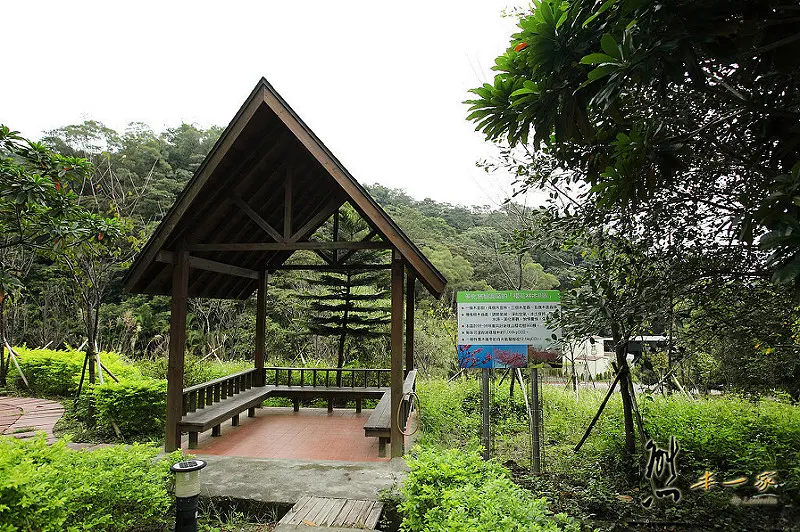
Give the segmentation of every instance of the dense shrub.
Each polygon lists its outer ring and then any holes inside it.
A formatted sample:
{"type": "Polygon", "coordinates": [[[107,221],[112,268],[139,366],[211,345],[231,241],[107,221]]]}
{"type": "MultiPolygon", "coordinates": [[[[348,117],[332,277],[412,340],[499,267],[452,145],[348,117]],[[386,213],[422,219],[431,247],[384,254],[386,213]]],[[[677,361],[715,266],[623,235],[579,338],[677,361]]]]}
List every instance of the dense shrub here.
{"type": "Polygon", "coordinates": [[[180,459],[179,453],[154,461],[160,450],[152,446],[135,445],[103,448],[90,452],[69,450],[63,441],[50,446],[43,437],[26,441],[9,438],[0,440],[0,528],[1,532],[24,531],[48,532],[101,530],[105,531],[152,530],[163,530],[167,522],[167,514],[171,503],[169,466],[180,459]]]}
{"type": "Polygon", "coordinates": [[[520,488],[511,481],[506,470],[492,461],[484,462],[475,450],[467,451],[456,449],[441,451],[427,450],[416,448],[417,456],[407,459],[411,470],[403,485],[403,501],[400,507],[404,517],[402,529],[409,532],[434,531],[448,532],[489,530],[518,531],[542,531],[579,530],[579,525],[563,514],[547,515],[547,501],[543,498],[535,498],[531,493],[520,488]]]}
{"type": "MultiPolygon", "coordinates": [[[[667,397],[639,397],[638,402],[647,432],[661,448],[665,448],[671,436],[675,436],[681,451],[677,460],[680,487],[684,491],[707,470],[716,474],[717,481],[745,476],[752,482],[756,475],[767,470],[777,471],[778,482],[783,484],[778,491],[794,501],[800,500],[800,410],[798,406],[769,399],[750,401],[734,396],[689,400],[682,396],[674,395],[667,397]]],[[[543,386],[545,463],[549,473],[574,475],[579,469],[582,480],[611,479],[622,484],[624,434],[621,403],[617,393],[612,397],[580,452],[573,451],[605,395],[605,390],[581,389],[578,393],[555,386],[543,386]]],[[[478,445],[480,441],[480,386],[476,379],[449,382],[434,379],[419,381],[417,389],[422,404],[420,445],[442,447],[478,445]]],[[[491,410],[495,456],[528,464],[529,434],[521,393],[510,399],[507,385],[493,387],[491,410]]]]}
{"type": "Polygon", "coordinates": [[[118,383],[109,380],[103,385],[94,386],[93,394],[95,401],[98,423],[111,426],[112,422],[116,424],[124,436],[153,435],[163,434],[166,409],[166,396],[167,384],[166,380],[141,379],[143,380],[122,380],[118,383]]]}
{"type": "Polygon", "coordinates": [[[769,470],[778,471],[779,482],[784,484],[781,490],[795,500],[800,500],[800,407],[770,399],[754,401],[734,396],[689,401],[680,396],[673,395],[668,397],[655,397],[640,401],[646,429],[654,440],[664,446],[671,436],[675,436],[681,448],[680,460],[683,476],[691,482],[708,470],[717,473],[718,479],[743,475],[752,479],[761,472],[769,470]]]}
{"type": "MultiPolygon", "coordinates": [[[[202,359],[186,354],[183,387],[189,387],[230,375],[253,367],[253,361],[247,360],[233,360],[220,362],[215,359],[202,359]]],[[[136,360],[135,364],[144,376],[154,379],[166,379],[167,375],[168,359],[164,358],[136,360]]]]}
{"type": "MultiPolygon", "coordinates": [[[[83,351],[71,350],[31,349],[16,346],[15,350],[19,355],[20,366],[28,381],[32,393],[38,395],[53,396],[51,395],[64,396],[73,395],[77,390],[79,383],[85,355],[83,351]]],[[[134,379],[141,379],[142,375],[137,368],[129,364],[123,356],[115,353],[105,352],[99,354],[103,364],[119,378],[134,379]]]]}

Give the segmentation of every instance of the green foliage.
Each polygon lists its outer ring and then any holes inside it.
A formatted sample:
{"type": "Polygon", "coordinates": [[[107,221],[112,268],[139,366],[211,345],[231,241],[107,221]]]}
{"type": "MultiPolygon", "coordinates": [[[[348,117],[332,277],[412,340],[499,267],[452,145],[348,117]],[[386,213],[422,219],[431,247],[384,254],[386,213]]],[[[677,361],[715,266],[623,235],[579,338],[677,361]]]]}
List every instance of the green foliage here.
{"type": "MultiPolygon", "coordinates": [[[[77,390],[85,356],[85,352],[73,350],[30,349],[26,347],[16,347],[15,351],[19,354],[19,364],[30,384],[32,394],[66,396],[73,395],[77,390]]],[[[133,380],[143,378],[138,369],[131,365],[119,354],[105,352],[100,354],[100,359],[107,368],[119,378],[133,380]]]]}
{"type": "Polygon", "coordinates": [[[436,451],[417,448],[408,460],[411,472],[403,483],[403,501],[400,506],[403,516],[402,529],[406,531],[437,531],[514,530],[537,531],[580,530],[579,525],[564,514],[548,516],[546,499],[535,497],[512,482],[506,470],[492,461],[484,462],[476,450],[466,451],[459,449],[436,451]]]}
{"type": "Polygon", "coordinates": [[[167,525],[167,513],[173,500],[169,490],[171,478],[168,467],[182,458],[178,452],[155,461],[160,451],[152,446],[136,445],[104,448],[89,452],[68,450],[64,440],[48,446],[45,437],[24,441],[11,438],[0,439],[0,529],[4,532],[33,532],[88,531],[92,530],[119,531],[159,529],[167,525]]]}
{"type": "MultiPolygon", "coordinates": [[[[800,406],[771,399],[751,401],[735,396],[714,397],[693,402],[680,395],[639,397],[638,403],[648,435],[663,448],[674,435],[680,447],[678,462],[679,483],[684,492],[706,470],[716,472],[718,479],[744,475],[752,479],[764,470],[776,470],[782,485],[780,493],[789,500],[797,500],[800,495],[800,406]]],[[[573,481],[587,487],[591,481],[615,485],[619,493],[629,483],[622,474],[623,418],[621,400],[617,397],[612,397],[579,454],[573,451],[605,395],[605,390],[580,389],[578,395],[556,386],[543,386],[545,461],[548,471],[556,475],[577,476],[573,481]]],[[[477,379],[449,381],[437,379],[418,380],[421,429],[420,444],[428,448],[474,447],[479,444],[481,420],[480,415],[480,388],[477,379]]],[[[525,464],[529,459],[529,431],[524,402],[519,392],[511,400],[507,387],[494,385],[490,408],[494,433],[494,451],[501,460],[512,459],[525,464]]]]}
{"type": "Polygon", "coordinates": [[[163,433],[166,410],[166,398],[167,384],[166,380],[157,380],[143,379],[141,380],[122,380],[118,383],[108,380],[102,385],[96,385],[92,390],[96,407],[98,423],[110,426],[116,425],[125,437],[144,435],[151,435],[158,436],[163,433]]]}
{"type": "Polygon", "coordinates": [[[21,272],[7,269],[7,251],[14,249],[25,251],[61,250],[93,238],[99,234],[119,234],[119,229],[115,220],[92,214],[78,205],[78,197],[72,190],[74,185],[80,185],[91,170],[91,165],[81,158],[64,156],[55,153],[42,144],[29,141],[0,123],[0,235],[3,252],[0,258],[0,301],[7,295],[11,297],[18,296],[22,287],[21,272]]]}
{"type": "Polygon", "coordinates": [[[654,440],[662,444],[668,442],[670,436],[675,436],[681,448],[680,461],[683,477],[692,481],[706,470],[733,477],[743,475],[752,478],[763,471],[776,470],[783,485],[779,491],[794,500],[800,500],[800,477],[798,471],[800,456],[800,410],[797,406],[772,400],[749,401],[735,396],[694,401],[689,401],[680,396],[673,395],[668,397],[653,396],[639,402],[645,421],[645,428],[654,440]]]}

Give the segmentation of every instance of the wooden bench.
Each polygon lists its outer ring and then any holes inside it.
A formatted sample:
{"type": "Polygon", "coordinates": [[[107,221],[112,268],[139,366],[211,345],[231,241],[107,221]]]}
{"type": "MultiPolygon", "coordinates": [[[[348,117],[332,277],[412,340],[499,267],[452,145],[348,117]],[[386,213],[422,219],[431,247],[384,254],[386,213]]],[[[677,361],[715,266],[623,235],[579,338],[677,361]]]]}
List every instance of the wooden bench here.
{"type": "Polygon", "coordinates": [[[342,398],[355,401],[357,414],[361,412],[363,399],[380,399],[388,390],[383,387],[356,388],[346,387],[320,387],[278,386],[273,388],[270,394],[271,397],[282,397],[292,399],[294,411],[299,411],[300,400],[321,399],[327,399],[327,406],[328,412],[332,412],[334,399],[342,398]]]}
{"type": "Polygon", "coordinates": [[[184,389],[183,394],[182,417],[178,424],[178,430],[189,433],[189,449],[196,449],[198,434],[212,428],[212,436],[219,436],[221,432],[221,423],[230,417],[233,426],[238,426],[240,413],[247,410],[249,417],[255,417],[255,410],[269,394],[272,387],[255,387],[258,370],[254,368],[184,389]]]}
{"type": "MultiPolygon", "coordinates": [[[[365,437],[377,437],[379,441],[379,457],[386,457],[386,444],[391,442],[391,424],[392,416],[397,414],[391,411],[391,393],[386,391],[378,404],[364,425],[365,437]]],[[[412,370],[407,374],[403,387],[403,410],[401,419],[403,423],[401,429],[405,430],[405,426],[410,413],[409,408],[408,394],[415,391],[416,370],[412,370]]]]}
{"type": "Polygon", "coordinates": [[[182,417],[178,424],[178,430],[189,433],[189,450],[197,447],[199,433],[212,429],[212,436],[221,436],[221,423],[230,418],[232,426],[239,426],[239,415],[247,409],[249,417],[255,417],[255,411],[268,397],[284,397],[292,399],[297,412],[301,400],[321,398],[328,400],[328,411],[332,411],[334,398],[343,398],[356,400],[356,411],[361,412],[362,399],[388,397],[387,388],[381,385],[391,376],[387,369],[346,368],[265,368],[261,383],[274,373],[273,385],[256,386],[258,370],[254,368],[184,389],[182,417]],[[348,386],[328,386],[331,381],[350,385],[348,386]],[[306,375],[310,376],[310,386],[306,384],[306,375]],[[300,379],[292,379],[292,372],[300,379]]]}

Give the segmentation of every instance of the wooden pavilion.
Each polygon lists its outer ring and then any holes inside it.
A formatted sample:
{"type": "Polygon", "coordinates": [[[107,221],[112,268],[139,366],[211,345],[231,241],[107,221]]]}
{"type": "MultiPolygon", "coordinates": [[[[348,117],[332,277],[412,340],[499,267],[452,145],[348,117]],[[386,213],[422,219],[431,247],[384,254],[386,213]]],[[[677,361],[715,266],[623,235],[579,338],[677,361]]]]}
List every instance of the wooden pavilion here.
{"type": "MultiPolygon", "coordinates": [[[[447,281],[439,272],[263,77],[249,96],[135,260],[124,281],[127,292],[172,296],[165,447],[168,452],[180,447],[180,420],[185,410],[183,381],[186,334],[187,297],[245,299],[257,291],[257,311],[253,387],[264,386],[266,296],[269,272],[283,269],[342,271],[349,269],[380,268],[391,270],[391,413],[401,408],[404,377],[403,359],[404,305],[405,295],[405,373],[413,369],[414,318],[414,289],[417,278],[434,297],[440,297],[447,281]],[[313,233],[334,216],[347,201],[371,227],[368,235],[359,241],[311,240],[313,233]],[[389,264],[356,264],[358,250],[391,249],[389,264]],[[297,250],[310,250],[323,260],[318,264],[285,264],[297,250]]],[[[391,442],[402,442],[401,429],[396,416],[391,416],[391,442]]],[[[391,445],[392,456],[402,455],[402,445],[391,445]]]]}

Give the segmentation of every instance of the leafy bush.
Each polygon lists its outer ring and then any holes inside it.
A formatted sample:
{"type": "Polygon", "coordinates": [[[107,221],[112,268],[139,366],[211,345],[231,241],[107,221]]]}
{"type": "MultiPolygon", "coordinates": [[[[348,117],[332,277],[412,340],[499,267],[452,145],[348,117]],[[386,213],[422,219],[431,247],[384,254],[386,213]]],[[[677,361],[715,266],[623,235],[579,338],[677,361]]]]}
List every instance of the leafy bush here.
{"type": "Polygon", "coordinates": [[[122,380],[118,383],[109,380],[103,385],[96,385],[93,390],[97,415],[97,422],[111,427],[112,422],[116,424],[124,436],[148,435],[149,434],[158,435],[163,433],[166,410],[166,398],[167,382],[163,380],[143,379],[145,380],[122,380]]]}
{"type": "MultiPolygon", "coordinates": [[[[185,361],[185,366],[183,386],[188,387],[230,375],[253,367],[253,361],[245,360],[216,361],[208,359],[204,360],[187,354],[185,361]]],[[[164,358],[136,360],[135,364],[144,376],[153,379],[166,379],[167,375],[168,359],[164,358]]]]}
{"type": "Polygon", "coordinates": [[[673,395],[668,397],[653,397],[640,401],[646,429],[654,440],[663,446],[674,435],[681,449],[680,460],[683,476],[694,482],[704,471],[717,472],[717,478],[744,475],[752,479],[761,472],[771,470],[778,471],[778,483],[784,483],[782,490],[794,500],[800,500],[800,407],[768,399],[753,401],[734,396],[689,401],[680,396],[673,395]]]}
{"type": "MultiPolygon", "coordinates": [[[[37,395],[52,396],[69,396],[77,392],[85,355],[83,351],[71,350],[31,349],[16,346],[15,350],[19,355],[20,366],[28,381],[31,388],[31,392],[37,395]]],[[[119,378],[134,379],[141,379],[142,375],[138,369],[127,362],[123,356],[115,353],[105,352],[99,354],[103,364],[119,378]]]]}
{"type": "Polygon", "coordinates": [[[548,515],[546,499],[535,498],[531,493],[520,488],[511,481],[506,470],[492,461],[484,462],[475,449],[466,452],[460,449],[441,451],[417,449],[417,456],[407,459],[411,470],[403,485],[403,501],[400,507],[404,516],[402,529],[406,531],[446,531],[450,532],[483,530],[578,531],[580,526],[564,514],[548,515]]]}
{"type": "Polygon", "coordinates": [[[90,452],[69,450],[63,441],[48,446],[44,437],[26,441],[9,438],[0,440],[0,526],[2,532],[24,531],[53,532],[66,530],[73,531],[101,530],[106,531],[161,530],[165,527],[172,498],[169,492],[170,477],[169,466],[182,458],[178,451],[155,462],[159,449],[153,446],[136,445],[103,448],[90,452]]]}

